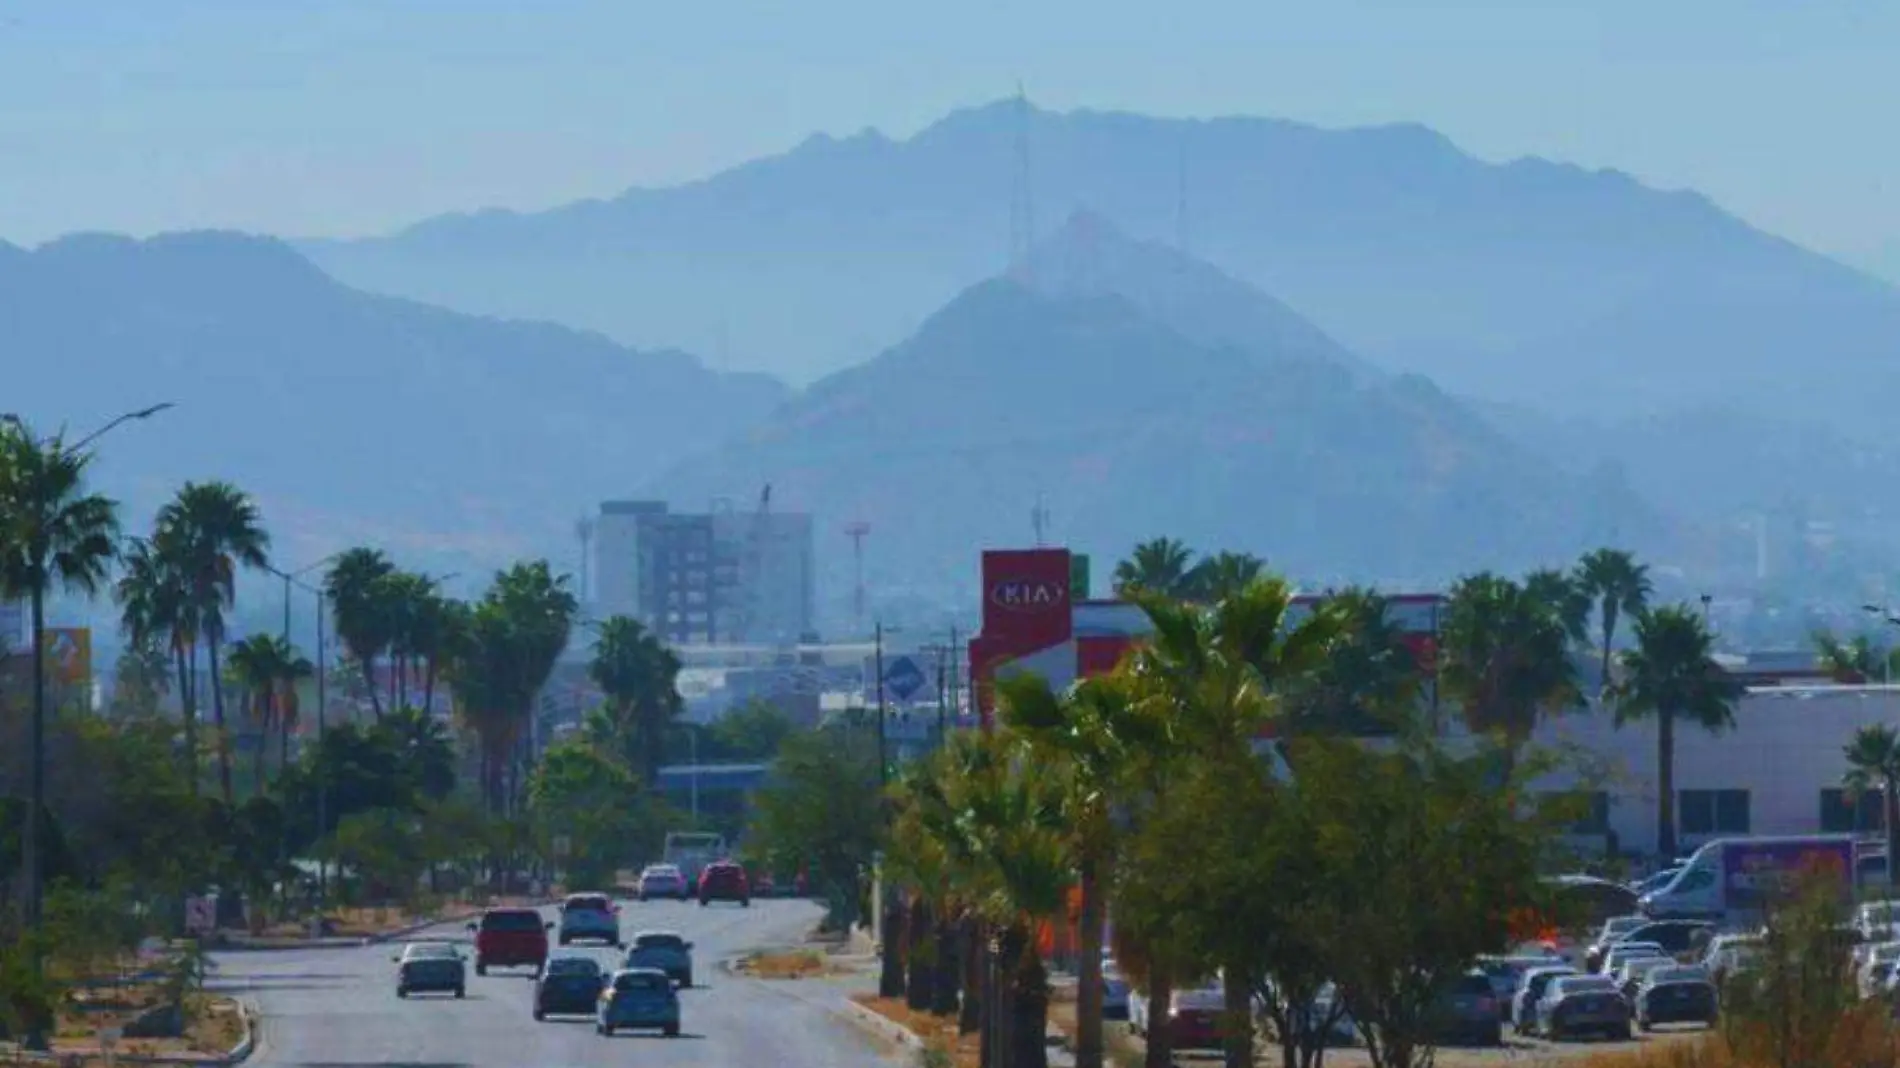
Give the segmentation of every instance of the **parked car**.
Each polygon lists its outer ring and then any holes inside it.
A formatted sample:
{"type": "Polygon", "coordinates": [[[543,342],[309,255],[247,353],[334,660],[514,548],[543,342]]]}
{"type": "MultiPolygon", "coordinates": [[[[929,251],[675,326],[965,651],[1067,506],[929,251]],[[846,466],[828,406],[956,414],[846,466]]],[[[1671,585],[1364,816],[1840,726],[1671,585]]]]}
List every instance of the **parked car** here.
{"type": "Polygon", "coordinates": [[[1614,1038],[1633,1038],[1631,1007],[1610,978],[1602,975],[1563,976],[1550,983],[1538,1006],[1538,1031],[1553,1042],[1588,1033],[1614,1038]]]}
{"type": "Polygon", "coordinates": [[[1652,970],[1647,975],[1634,1000],[1634,1011],[1638,1027],[1646,1032],[1658,1024],[1696,1022],[1714,1026],[1719,1012],[1717,989],[1709,974],[1697,967],[1671,966],[1652,970]]]}
{"type": "Polygon", "coordinates": [[[655,898],[673,898],[685,901],[689,895],[686,878],[680,868],[671,864],[652,864],[643,869],[637,884],[637,899],[642,902],[655,898]]]}
{"type": "Polygon", "coordinates": [[[647,968],[621,970],[613,975],[599,997],[596,1031],[610,1038],[619,1028],[658,1029],[667,1037],[676,1037],[680,1032],[680,1003],[670,978],[663,971],[647,968]]]}
{"type": "Polygon", "coordinates": [[[1484,971],[1475,969],[1451,983],[1439,1000],[1435,1034],[1436,1041],[1441,1045],[1472,1045],[1495,1046],[1502,1044],[1502,1013],[1499,1001],[1491,980],[1484,971]]]}
{"type": "Polygon", "coordinates": [[[1639,897],[1667,885],[1682,869],[1680,865],[1673,865],[1664,868],[1645,878],[1636,881],[1631,884],[1631,888],[1639,897]]]}
{"type": "Polygon", "coordinates": [[[1102,999],[1103,1018],[1109,1020],[1127,1020],[1129,1011],[1130,984],[1112,959],[1104,958],[1102,965],[1103,994],[1102,999]]]}
{"type": "Polygon", "coordinates": [[[1547,954],[1498,957],[1488,956],[1479,958],[1478,968],[1490,981],[1493,999],[1497,1004],[1498,1017],[1502,1020],[1512,1020],[1512,1001],[1526,973],[1535,968],[1550,966],[1554,963],[1561,963],[1561,958],[1547,954]]]}
{"type": "Polygon", "coordinates": [[[1225,1010],[1224,994],[1221,985],[1211,984],[1189,990],[1175,992],[1169,1012],[1161,1025],[1166,1027],[1176,1050],[1220,1050],[1224,1042],[1219,1022],[1225,1010]]]}
{"type": "Polygon", "coordinates": [[[1531,1034],[1536,1033],[1538,1005],[1549,984],[1559,978],[1582,974],[1574,967],[1567,964],[1555,964],[1543,967],[1534,968],[1526,972],[1519,988],[1513,995],[1512,1020],[1514,1028],[1519,1034],[1531,1034]]]}
{"type": "Polygon", "coordinates": [[[536,980],[533,1005],[533,1019],[541,1020],[550,1015],[594,1015],[607,977],[599,963],[591,957],[578,954],[564,954],[551,957],[536,980]]]}
{"type": "Polygon", "coordinates": [[[1866,942],[1883,942],[1900,935],[1900,901],[1884,900],[1863,903],[1856,909],[1853,924],[1861,939],[1866,942]]]}
{"type": "Polygon", "coordinates": [[[1626,962],[1637,957],[1652,957],[1665,958],[1669,955],[1658,944],[1651,942],[1625,942],[1611,947],[1605,957],[1601,969],[1597,972],[1607,978],[1613,977],[1626,962]]]}
{"type": "Polygon", "coordinates": [[[468,924],[468,928],[475,933],[475,970],[477,975],[485,975],[489,967],[532,967],[538,972],[548,957],[549,947],[548,931],[555,925],[543,920],[539,910],[519,908],[496,908],[485,911],[479,921],[468,924]]]}
{"type": "Polygon", "coordinates": [[[621,944],[619,914],[618,908],[606,894],[598,893],[571,894],[560,906],[560,917],[557,934],[559,944],[564,946],[581,941],[595,941],[618,948],[621,944]]]}
{"type": "Polygon", "coordinates": [[[1876,960],[1900,957],[1900,941],[1884,940],[1876,942],[1864,942],[1855,946],[1852,952],[1852,959],[1855,967],[1859,968],[1876,960]]]}
{"type": "Polygon", "coordinates": [[[1623,931],[1606,942],[1601,941],[1586,953],[1586,971],[1600,971],[1605,957],[1616,945],[1632,942],[1653,942],[1672,956],[1700,950],[1716,932],[1715,925],[1707,921],[1678,919],[1646,922],[1623,931]]]}
{"type": "Polygon", "coordinates": [[[736,902],[743,907],[749,907],[751,898],[749,879],[743,866],[734,861],[716,861],[706,865],[699,874],[697,893],[700,905],[705,906],[714,901],[736,902]]]}
{"type": "Polygon", "coordinates": [[[428,992],[449,993],[458,999],[466,996],[466,966],[461,953],[451,944],[435,942],[409,943],[394,959],[398,964],[396,993],[399,998],[407,998],[410,994],[428,992]]]}
{"type": "Polygon", "coordinates": [[[1637,993],[1649,974],[1659,969],[1678,966],[1678,962],[1672,958],[1663,956],[1643,957],[1639,956],[1625,961],[1613,977],[1625,998],[1633,1004],[1637,993]]]}
{"type": "Polygon", "coordinates": [[[634,935],[625,959],[624,967],[631,970],[646,969],[658,970],[682,987],[694,986],[694,974],[691,953],[694,944],[686,941],[677,933],[665,931],[645,931],[634,935]]]}

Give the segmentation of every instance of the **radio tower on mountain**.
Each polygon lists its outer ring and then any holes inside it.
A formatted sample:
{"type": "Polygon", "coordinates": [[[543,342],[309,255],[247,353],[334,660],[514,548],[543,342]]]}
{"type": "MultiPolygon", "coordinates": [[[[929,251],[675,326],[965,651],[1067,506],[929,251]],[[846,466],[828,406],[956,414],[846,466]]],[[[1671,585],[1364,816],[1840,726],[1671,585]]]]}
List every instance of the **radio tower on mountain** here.
{"type": "Polygon", "coordinates": [[[1014,154],[1014,171],[1012,183],[1010,273],[1020,281],[1031,281],[1031,261],[1035,239],[1034,207],[1031,180],[1029,135],[1032,110],[1020,80],[1015,105],[1017,124],[1014,154]]]}

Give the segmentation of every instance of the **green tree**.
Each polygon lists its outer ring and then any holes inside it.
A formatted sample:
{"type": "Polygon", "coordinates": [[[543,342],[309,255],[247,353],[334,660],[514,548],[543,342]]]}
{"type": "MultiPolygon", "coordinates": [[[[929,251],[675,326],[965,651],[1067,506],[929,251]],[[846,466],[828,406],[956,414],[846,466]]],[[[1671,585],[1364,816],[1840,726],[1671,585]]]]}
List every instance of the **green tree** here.
{"type": "Polygon", "coordinates": [[[684,704],[677,690],[677,677],[682,666],[678,658],[635,618],[616,615],[599,624],[597,642],[589,668],[590,676],[606,697],[608,721],[626,759],[649,784],[657,784],[659,768],[664,764],[666,731],[684,704]]]}
{"type": "Polygon", "coordinates": [[[1372,589],[1348,588],[1326,598],[1337,618],[1339,632],[1318,667],[1292,680],[1281,710],[1289,734],[1335,733],[1361,737],[1394,733],[1417,713],[1422,677],[1417,657],[1405,641],[1402,629],[1391,619],[1387,600],[1372,589]]]}
{"type": "Polygon", "coordinates": [[[170,651],[175,671],[183,725],[183,762],[194,791],[199,787],[200,752],[196,698],[196,651],[201,629],[198,609],[193,601],[181,560],[177,535],[159,531],[150,539],[133,539],[127,547],[122,575],[114,590],[121,607],[121,629],[135,646],[164,640],[170,651]]]}
{"type": "Polygon", "coordinates": [[[536,698],[551,675],[560,652],[566,647],[578,606],[565,577],[555,575],[546,560],[519,563],[497,574],[485,596],[465,617],[450,674],[460,714],[477,735],[481,748],[484,790],[492,815],[507,813],[518,798],[509,774],[519,756],[519,743],[527,731],[536,698]]]}
{"type": "Polygon", "coordinates": [[[331,604],[337,633],[350,659],[360,667],[374,715],[379,719],[384,715],[375,674],[376,660],[389,646],[394,625],[386,596],[386,579],[395,572],[395,566],[382,551],[358,546],[341,553],[330,566],[324,581],[325,593],[331,604]]]}
{"type": "Polygon", "coordinates": [[[1733,726],[1734,706],[1744,689],[1713,657],[1713,640],[1699,614],[1685,605],[1672,605],[1645,611],[1635,619],[1635,648],[1623,654],[1624,676],[1609,693],[1616,704],[1617,725],[1641,718],[1653,718],[1657,723],[1658,853],[1665,857],[1675,856],[1676,838],[1674,771],[1675,726],[1680,720],[1714,733],[1733,726]]]}
{"type": "Polygon", "coordinates": [[[1531,571],[1525,577],[1523,584],[1526,591],[1530,596],[1548,605],[1556,614],[1572,641],[1582,644],[1587,638],[1590,614],[1594,603],[1592,593],[1584,587],[1579,577],[1559,569],[1545,568],[1531,571]]]}
{"type": "MultiPolygon", "coordinates": [[[[1856,794],[1875,790],[1881,794],[1889,857],[1900,857],[1900,731],[1890,724],[1870,724],[1857,729],[1845,752],[1848,769],[1843,778],[1844,787],[1856,794]]],[[[1891,886],[1900,886],[1900,865],[1890,865],[1889,880],[1891,886]]]]}
{"type": "Polygon", "coordinates": [[[1118,563],[1114,571],[1114,588],[1120,596],[1139,589],[1165,597],[1183,598],[1192,592],[1193,552],[1178,540],[1162,537],[1136,545],[1128,558],[1118,563]]]}
{"type": "Polygon", "coordinates": [[[716,720],[711,727],[712,738],[718,749],[732,760],[771,760],[788,738],[800,729],[778,706],[763,700],[752,700],[741,704],[716,720]]]}
{"type": "Polygon", "coordinates": [[[1830,631],[1820,630],[1813,635],[1813,642],[1818,660],[1838,682],[1855,683],[1891,679],[1895,663],[1900,663],[1900,648],[1878,649],[1869,635],[1860,632],[1844,642],[1830,631]]]}
{"type": "Polygon", "coordinates": [[[230,740],[226,725],[219,653],[224,641],[226,611],[234,605],[237,575],[240,569],[261,569],[268,564],[269,535],[262,526],[257,507],[247,494],[226,482],[186,483],[174,499],[161,509],[158,518],[158,541],[175,545],[188,596],[199,619],[207,647],[214,722],[217,734],[221,796],[228,807],[233,803],[230,740]]]}
{"type": "Polygon", "coordinates": [[[86,492],[85,479],[92,455],[67,447],[61,434],[41,443],[24,424],[14,421],[0,424],[0,595],[30,601],[33,688],[29,744],[29,832],[26,836],[26,919],[36,929],[41,917],[42,873],[37,830],[45,805],[45,735],[48,716],[45,637],[47,596],[62,589],[90,596],[97,592],[117,551],[119,528],[115,501],[86,492]]]}
{"type": "Polygon", "coordinates": [[[257,729],[259,743],[255,759],[255,789],[261,791],[265,784],[265,756],[272,731],[278,731],[280,769],[288,766],[288,739],[297,718],[297,684],[314,674],[314,667],[281,635],[258,634],[249,637],[233,646],[229,656],[230,671],[243,689],[250,719],[257,729]]]}
{"type": "Polygon", "coordinates": [[[636,856],[647,855],[658,847],[664,829],[653,816],[651,799],[644,795],[637,777],[615,758],[580,740],[568,740],[549,747],[528,784],[529,811],[543,840],[561,842],[557,858],[573,886],[611,887],[620,864],[636,856]]]}
{"type": "Polygon", "coordinates": [[[806,871],[810,890],[826,902],[826,926],[844,930],[861,917],[859,877],[883,841],[880,820],[882,801],[875,733],[856,723],[846,723],[788,737],[772,766],[770,780],[756,797],[747,848],[778,872],[806,871]]]}
{"type": "Polygon", "coordinates": [[[334,860],[355,871],[363,881],[369,898],[376,902],[413,900],[428,862],[424,847],[419,814],[405,809],[375,809],[350,813],[342,818],[327,843],[326,851],[334,860]]]}
{"type": "Polygon", "coordinates": [[[164,701],[170,690],[168,654],[162,645],[149,641],[127,644],[122,650],[115,665],[113,689],[110,704],[117,715],[152,717],[160,715],[164,701]]]}
{"type": "Polygon", "coordinates": [[[1575,583],[1590,598],[1598,613],[1601,648],[1601,685],[1606,691],[1611,687],[1614,639],[1620,618],[1637,616],[1646,609],[1652,589],[1647,566],[1637,562],[1630,551],[1601,548],[1584,555],[1577,565],[1575,583]]]}
{"type": "Polygon", "coordinates": [[[1508,769],[1531,735],[1540,716],[1578,706],[1581,697],[1563,623],[1551,606],[1511,580],[1487,572],[1461,578],[1450,593],[1440,631],[1440,687],[1459,705],[1468,726],[1475,732],[1498,735],[1506,742],[1500,754],[1508,769]]]}
{"type": "Polygon", "coordinates": [[[1191,568],[1186,582],[1188,595],[1193,599],[1212,603],[1245,589],[1264,574],[1266,565],[1264,560],[1251,554],[1222,551],[1202,560],[1191,568]]]}

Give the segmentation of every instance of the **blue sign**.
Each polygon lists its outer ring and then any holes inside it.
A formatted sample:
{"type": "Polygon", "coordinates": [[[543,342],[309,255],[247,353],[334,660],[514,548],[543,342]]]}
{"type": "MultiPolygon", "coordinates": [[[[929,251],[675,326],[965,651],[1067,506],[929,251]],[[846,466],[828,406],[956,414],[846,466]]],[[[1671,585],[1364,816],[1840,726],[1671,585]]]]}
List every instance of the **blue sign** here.
{"type": "Polygon", "coordinates": [[[907,701],[921,689],[927,681],[923,672],[914,660],[907,656],[901,656],[896,658],[886,666],[884,674],[884,684],[888,691],[900,701],[907,701]]]}

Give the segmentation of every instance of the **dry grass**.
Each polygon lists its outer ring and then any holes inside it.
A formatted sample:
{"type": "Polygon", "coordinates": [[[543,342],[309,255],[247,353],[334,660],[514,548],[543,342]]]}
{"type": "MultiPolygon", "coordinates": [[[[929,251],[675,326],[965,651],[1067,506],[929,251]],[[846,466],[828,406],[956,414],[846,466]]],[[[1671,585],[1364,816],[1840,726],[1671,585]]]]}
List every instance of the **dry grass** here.
{"type": "Polygon", "coordinates": [[[949,1057],[955,1068],[980,1068],[980,1044],[978,1035],[958,1035],[956,1020],[912,1011],[902,999],[880,998],[868,995],[857,995],[854,1000],[882,1016],[904,1027],[923,1041],[927,1050],[935,1050],[949,1057]]]}
{"type": "MultiPolygon", "coordinates": [[[[86,1002],[92,1010],[62,1012],[50,1044],[54,1054],[75,1057],[84,1065],[105,1064],[99,1053],[99,1033],[107,1028],[121,1028],[139,1013],[160,1003],[161,994],[156,986],[135,986],[116,989],[107,994],[90,996],[86,1002]]],[[[201,1054],[214,1057],[224,1057],[243,1037],[243,1022],[238,1004],[229,998],[197,995],[186,999],[186,1030],[181,1038],[121,1040],[117,1045],[118,1054],[148,1056],[201,1054]]]]}
{"type": "Polygon", "coordinates": [[[754,952],[737,963],[736,970],[752,978],[774,980],[795,980],[835,973],[838,969],[828,961],[822,952],[806,949],[754,952]]]}

